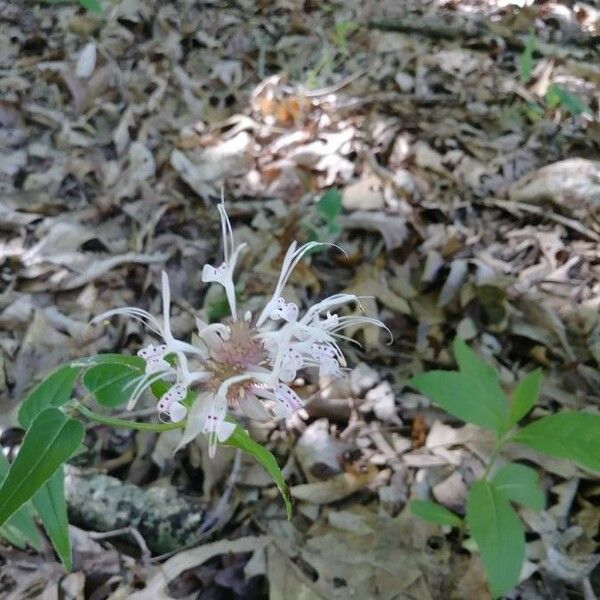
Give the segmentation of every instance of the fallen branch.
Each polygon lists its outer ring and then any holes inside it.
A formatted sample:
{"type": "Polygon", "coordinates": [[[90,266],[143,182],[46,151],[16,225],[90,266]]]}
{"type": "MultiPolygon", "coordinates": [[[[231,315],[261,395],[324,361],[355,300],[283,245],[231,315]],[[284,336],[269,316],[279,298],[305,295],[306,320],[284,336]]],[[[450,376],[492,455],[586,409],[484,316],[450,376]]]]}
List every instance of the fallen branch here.
{"type": "MultiPolygon", "coordinates": [[[[464,21],[458,24],[452,23],[438,16],[421,17],[413,14],[408,14],[401,17],[376,17],[370,20],[369,27],[374,29],[420,35],[434,39],[449,40],[463,40],[471,38],[481,39],[488,38],[489,42],[497,44],[498,39],[502,38],[508,48],[520,51],[524,49],[526,45],[527,33],[515,34],[507,27],[500,24],[488,24],[482,21],[464,21]]],[[[582,31],[578,37],[573,37],[558,44],[547,43],[540,40],[536,45],[536,53],[549,56],[561,56],[579,53],[574,48],[589,48],[597,50],[599,36],[589,35],[582,31]]]]}

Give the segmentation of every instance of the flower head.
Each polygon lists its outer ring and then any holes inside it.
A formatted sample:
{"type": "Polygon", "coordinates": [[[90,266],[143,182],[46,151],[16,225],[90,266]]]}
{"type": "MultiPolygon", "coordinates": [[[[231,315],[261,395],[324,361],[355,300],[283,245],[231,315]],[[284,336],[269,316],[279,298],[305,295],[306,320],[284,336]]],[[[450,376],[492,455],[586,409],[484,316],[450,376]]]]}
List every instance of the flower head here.
{"type": "Polygon", "coordinates": [[[152,383],[160,379],[173,382],[170,388],[159,400],[157,407],[160,414],[173,421],[187,420],[180,447],[201,433],[208,435],[210,454],[214,455],[217,443],[227,440],[235,426],[226,419],[229,411],[239,411],[254,419],[289,416],[303,406],[303,401],[289,385],[301,369],[316,368],[320,375],[340,376],[347,364],[337,342],[345,337],[340,333],[346,327],[362,322],[385,328],[381,321],[365,316],[340,316],[335,311],[341,307],[359,300],[354,294],[335,294],[313,305],[302,314],[298,305],[285,299],[284,289],[294,269],[306,254],[320,243],[312,242],[299,246],[294,241],[286,253],[274,292],[255,319],[248,311],[241,320],[236,302],[233,278],[237,260],[245,244],[235,245],[232,228],[223,203],[219,207],[223,240],[224,261],[218,266],[205,265],[202,271],[202,282],[220,284],[224,288],[231,314],[223,323],[208,324],[197,318],[198,342],[193,344],[174,338],[170,325],[170,289],[167,274],[162,272],[162,321],[145,311],[134,307],[116,309],[99,316],[96,320],[119,314],[140,320],[161,340],[158,344],[150,344],[137,353],[146,363],[145,373],[133,387],[129,409],[152,383]],[[197,392],[197,397],[188,412],[186,399],[190,391],[197,392]]]}

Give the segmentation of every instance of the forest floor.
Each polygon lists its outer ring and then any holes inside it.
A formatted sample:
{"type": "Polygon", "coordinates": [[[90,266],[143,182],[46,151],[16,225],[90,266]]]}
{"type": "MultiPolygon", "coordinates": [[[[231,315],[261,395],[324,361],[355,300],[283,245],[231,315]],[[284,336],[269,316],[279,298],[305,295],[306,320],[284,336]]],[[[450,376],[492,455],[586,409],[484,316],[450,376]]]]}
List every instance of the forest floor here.
{"type": "MultiPolygon", "coordinates": [[[[102,0],[101,16],[72,3],[16,3],[0,0],[0,440],[5,452],[21,441],[14,408],[38,380],[62,362],[100,352],[134,353],[151,339],[136,323],[88,326],[95,314],[127,304],[160,311],[160,271],[168,270],[173,294],[173,328],[181,338],[193,334],[196,314],[210,320],[222,310],[222,297],[201,283],[202,265],[219,259],[220,231],[216,206],[223,191],[236,236],[249,244],[239,266],[240,296],[247,300],[266,296],[276,280],[280,260],[290,242],[317,239],[342,246],[311,255],[297,270],[286,295],[301,304],[340,291],[369,296],[362,308],[391,328],[393,343],[373,327],[352,330],[362,348],[345,347],[351,372],[339,381],[308,375],[295,386],[308,407],[286,422],[250,423],[250,433],[274,452],[291,487],[296,512],[290,522],[271,480],[260,466],[224,447],[211,462],[202,438],[174,456],[175,435],[114,430],[101,424],[86,429],[87,454],[70,467],[75,572],[66,575],[49,547],[40,553],[0,547],[0,598],[162,599],[167,598],[306,600],[346,598],[479,600],[490,597],[479,557],[465,549],[455,534],[419,520],[406,506],[410,498],[430,497],[462,514],[468,488],[491,450],[486,432],[453,419],[405,385],[410,376],[432,368],[453,368],[451,342],[458,334],[495,367],[508,391],[524,373],[541,366],[545,375],[536,414],[600,407],[600,10],[585,2],[470,0],[300,2],[293,0],[194,1],[102,0]],[[179,551],[151,544],[140,520],[130,529],[111,519],[110,499],[123,482],[133,496],[161,488],[165,501],[156,505],[158,518],[180,500],[204,515],[179,551]],[[104,496],[85,489],[95,479],[109,488],[104,496]]],[[[570,463],[514,447],[511,456],[538,468],[548,501],[544,512],[520,511],[528,530],[523,580],[511,598],[592,600],[599,592],[600,480],[570,463]]],[[[139,414],[153,414],[150,399],[139,414]]]]}

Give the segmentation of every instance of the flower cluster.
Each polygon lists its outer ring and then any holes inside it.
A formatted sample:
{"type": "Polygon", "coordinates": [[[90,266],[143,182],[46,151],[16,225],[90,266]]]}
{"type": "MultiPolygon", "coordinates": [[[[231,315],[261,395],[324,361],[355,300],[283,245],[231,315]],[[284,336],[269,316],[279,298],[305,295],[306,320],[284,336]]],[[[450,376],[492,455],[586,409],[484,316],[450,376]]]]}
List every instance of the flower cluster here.
{"type": "Polygon", "coordinates": [[[232,433],[234,425],[226,419],[229,410],[238,410],[255,419],[267,419],[272,415],[285,418],[303,406],[302,400],[288,384],[294,380],[299,370],[310,367],[318,368],[320,375],[339,376],[347,365],[337,342],[344,328],[359,323],[368,323],[385,328],[381,321],[365,316],[341,316],[333,311],[359,299],[353,294],[335,294],[313,305],[301,317],[299,307],[283,297],[284,289],[293,270],[305,255],[320,243],[312,242],[299,246],[293,242],[286,253],[274,292],[256,318],[249,312],[239,317],[233,280],[237,260],[245,244],[236,245],[228,216],[222,203],[219,207],[222,229],[224,261],[219,266],[205,265],[202,272],[202,282],[223,285],[232,316],[222,323],[208,324],[197,318],[198,341],[194,344],[176,339],[170,330],[170,289],[167,274],[162,272],[162,320],[139,308],[127,307],[112,310],[99,316],[96,321],[115,315],[124,315],[142,321],[161,341],[159,345],[150,344],[137,353],[145,362],[145,373],[133,387],[128,408],[132,408],[145,390],[159,379],[173,383],[157,404],[159,413],[172,421],[187,419],[181,445],[185,444],[201,433],[208,435],[210,454],[214,455],[217,443],[225,441],[232,433]],[[190,409],[185,399],[195,397],[198,393],[190,409]]]}

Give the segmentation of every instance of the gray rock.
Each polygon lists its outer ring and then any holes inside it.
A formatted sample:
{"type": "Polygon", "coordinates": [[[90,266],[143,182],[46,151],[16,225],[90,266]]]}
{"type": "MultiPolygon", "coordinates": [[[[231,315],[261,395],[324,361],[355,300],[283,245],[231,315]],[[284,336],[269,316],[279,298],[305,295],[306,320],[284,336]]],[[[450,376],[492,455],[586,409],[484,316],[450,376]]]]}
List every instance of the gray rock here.
{"type": "Polygon", "coordinates": [[[188,497],[180,493],[173,487],[152,487],[145,489],[102,474],[83,474],[69,468],[65,480],[65,489],[70,521],[80,527],[97,531],[110,531],[130,526],[135,527],[143,537],[151,551],[157,554],[166,553],[198,541],[204,536],[202,526],[207,514],[207,506],[196,499],[188,497]]]}

